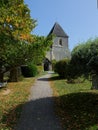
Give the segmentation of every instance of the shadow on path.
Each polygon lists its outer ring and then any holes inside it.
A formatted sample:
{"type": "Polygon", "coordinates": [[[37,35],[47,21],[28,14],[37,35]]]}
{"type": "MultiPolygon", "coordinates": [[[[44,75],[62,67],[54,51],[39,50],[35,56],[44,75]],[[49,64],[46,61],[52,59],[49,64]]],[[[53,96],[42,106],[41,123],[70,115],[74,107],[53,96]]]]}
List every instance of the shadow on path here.
{"type": "Polygon", "coordinates": [[[50,78],[39,78],[36,80],[41,81],[49,81],[50,78]]]}
{"type": "MultiPolygon", "coordinates": [[[[60,125],[59,118],[55,116],[54,104],[54,100],[56,103],[56,107],[59,111],[60,112],[59,114],[62,118],[63,121],[65,125],[65,129],[64,130],[86,130],[95,125],[97,128],[94,130],[97,130],[98,129],[97,125],[98,123],[98,94],[92,93],[80,92],[82,93],[72,93],[57,97],[52,97],[52,93],[49,87],[48,80],[52,80],[47,76],[47,77],[42,76],[44,77],[39,78],[36,83],[35,86],[32,87],[31,94],[32,95],[30,99],[26,104],[25,102],[23,109],[20,120],[19,121],[16,128],[14,129],[11,125],[13,123],[13,118],[12,118],[16,111],[18,109],[23,106],[20,105],[15,108],[11,109],[7,114],[5,112],[2,118],[3,123],[11,129],[14,130],[63,130],[60,125]],[[4,117],[9,117],[9,121],[7,118],[4,117]],[[44,81],[44,85],[43,83],[44,81]]],[[[55,80],[56,79],[52,79],[53,80],[55,80]]]]}
{"type": "Polygon", "coordinates": [[[25,105],[19,124],[20,125],[18,125],[16,130],[62,130],[62,129],[60,125],[59,119],[56,116],[54,110],[54,98],[52,94],[53,94],[52,90],[48,81],[49,81],[50,75],[51,74],[46,74],[48,75],[45,75],[39,78],[38,79],[35,83],[35,84],[31,89],[31,93],[29,98],[29,102],[25,105]]]}
{"type": "Polygon", "coordinates": [[[17,109],[20,109],[20,105],[13,109],[9,110],[9,112],[8,114],[4,114],[2,118],[4,124],[11,129],[16,130],[62,130],[62,129],[58,123],[58,120],[60,119],[54,117],[55,113],[52,111],[50,111],[50,106],[53,107],[53,102],[60,99],[60,104],[56,106],[64,112],[58,114],[63,114],[63,122],[65,122],[65,127],[67,127],[63,130],[67,130],[67,128],[70,130],[88,130],[86,129],[95,125],[97,128],[94,130],[97,130],[98,129],[97,123],[98,125],[98,104],[96,103],[96,99],[98,99],[98,94],[88,93],[74,93],[72,94],[65,95],[58,97],[51,97],[39,99],[32,101],[30,101],[25,104],[24,105],[22,115],[18,123],[17,128],[14,129],[11,125],[13,122],[14,117],[13,117],[13,111],[15,113],[17,109]],[[9,123],[7,118],[6,121],[5,118],[5,117],[9,117],[8,118],[12,117],[13,118],[9,119],[9,123]],[[82,102],[83,104],[80,103],[82,102]],[[80,100],[77,100],[78,99],[80,100]]]}
{"type": "Polygon", "coordinates": [[[55,114],[52,110],[54,109],[49,107],[53,107],[53,98],[42,98],[44,99],[40,99],[33,101],[28,102],[25,106],[23,110],[22,116],[20,120],[16,130],[62,130],[59,123],[58,122],[58,118],[55,118],[55,114]]]}
{"type": "Polygon", "coordinates": [[[36,80],[41,81],[50,81],[61,80],[62,78],[58,76],[54,76],[56,77],[43,78],[39,78],[36,80]]]}

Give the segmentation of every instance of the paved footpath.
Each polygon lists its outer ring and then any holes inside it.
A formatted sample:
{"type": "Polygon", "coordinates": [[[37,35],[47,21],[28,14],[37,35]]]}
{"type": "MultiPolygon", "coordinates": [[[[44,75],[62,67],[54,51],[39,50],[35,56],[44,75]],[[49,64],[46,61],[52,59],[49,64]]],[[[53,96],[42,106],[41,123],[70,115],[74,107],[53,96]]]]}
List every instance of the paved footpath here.
{"type": "Polygon", "coordinates": [[[35,83],[35,84],[31,89],[31,93],[29,99],[29,100],[24,107],[21,117],[16,129],[14,130],[63,130],[60,125],[59,121],[56,116],[54,112],[53,103],[52,90],[49,84],[48,79],[50,76],[50,74],[46,74],[48,75],[44,75],[44,76],[39,78],[35,83]]]}

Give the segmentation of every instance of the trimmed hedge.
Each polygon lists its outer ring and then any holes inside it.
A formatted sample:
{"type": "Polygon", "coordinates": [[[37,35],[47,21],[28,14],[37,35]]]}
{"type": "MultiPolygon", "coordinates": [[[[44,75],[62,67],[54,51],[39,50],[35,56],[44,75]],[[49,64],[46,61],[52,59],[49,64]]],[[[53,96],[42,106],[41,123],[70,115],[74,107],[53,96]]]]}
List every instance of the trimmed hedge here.
{"type": "Polygon", "coordinates": [[[60,77],[65,78],[68,76],[69,66],[69,61],[71,60],[68,59],[64,59],[59,61],[55,64],[54,69],[54,71],[59,74],[60,77]]]}
{"type": "Polygon", "coordinates": [[[36,65],[35,65],[31,63],[28,65],[26,65],[21,67],[22,75],[25,77],[33,77],[37,75],[38,73],[38,71],[36,65]]]}

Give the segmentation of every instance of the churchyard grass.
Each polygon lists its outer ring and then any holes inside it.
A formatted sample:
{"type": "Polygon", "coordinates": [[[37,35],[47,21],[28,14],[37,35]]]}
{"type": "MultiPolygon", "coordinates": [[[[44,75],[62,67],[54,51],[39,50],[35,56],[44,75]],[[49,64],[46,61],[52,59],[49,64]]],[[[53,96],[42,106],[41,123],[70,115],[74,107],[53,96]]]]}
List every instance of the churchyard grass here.
{"type": "Polygon", "coordinates": [[[54,74],[50,80],[51,85],[54,91],[55,105],[57,115],[60,117],[61,121],[62,124],[65,130],[98,130],[98,90],[91,90],[91,81],[85,80],[84,82],[72,83],[66,83],[68,82],[64,79],[61,79],[57,76],[59,75],[54,74]]]}
{"type": "Polygon", "coordinates": [[[19,119],[22,109],[23,105],[25,104],[30,93],[30,89],[33,84],[35,79],[33,78],[24,78],[22,81],[9,83],[7,85],[5,88],[0,89],[0,130],[13,130],[15,125],[16,125],[18,119],[19,119]]]}

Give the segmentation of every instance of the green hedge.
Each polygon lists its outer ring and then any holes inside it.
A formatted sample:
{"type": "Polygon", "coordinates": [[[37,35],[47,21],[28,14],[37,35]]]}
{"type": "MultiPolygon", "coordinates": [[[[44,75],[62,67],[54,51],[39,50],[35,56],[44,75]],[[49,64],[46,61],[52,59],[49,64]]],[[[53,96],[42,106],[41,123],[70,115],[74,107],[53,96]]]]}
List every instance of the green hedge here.
{"type": "Polygon", "coordinates": [[[56,63],[54,67],[54,71],[59,74],[60,77],[65,78],[68,76],[69,64],[69,59],[63,59],[65,60],[61,60],[56,63]]]}
{"type": "Polygon", "coordinates": [[[38,71],[36,65],[35,65],[31,63],[25,66],[23,66],[21,67],[22,73],[22,75],[25,77],[33,77],[37,75],[38,73],[38,71]]]}
{"type": "Polygon", "coordinates": [[[56,69],[55,68],[55,67],[57,61],[56,60],[52,60],[52,70],[56,69]]]}

